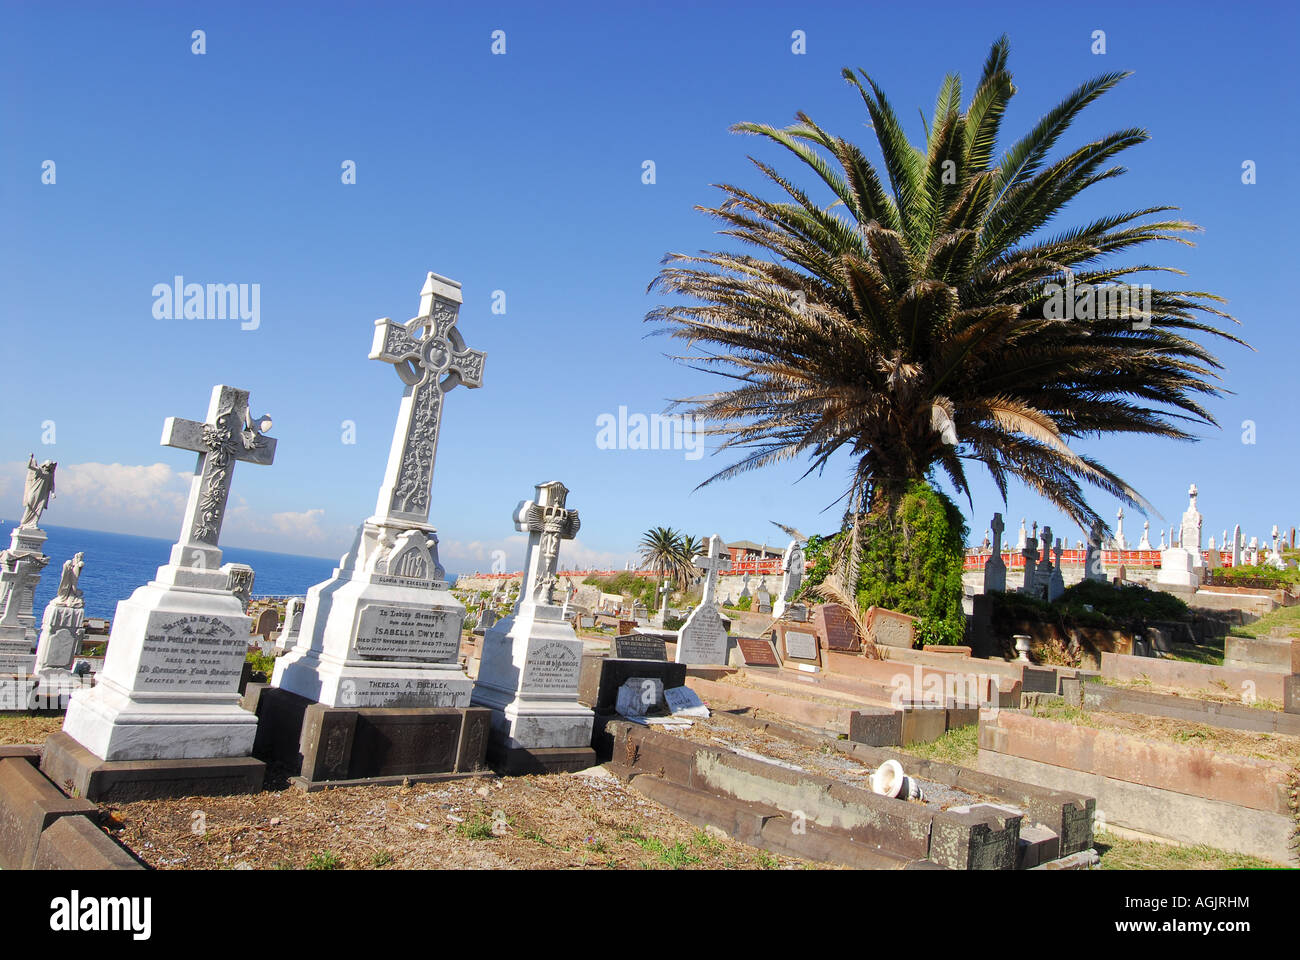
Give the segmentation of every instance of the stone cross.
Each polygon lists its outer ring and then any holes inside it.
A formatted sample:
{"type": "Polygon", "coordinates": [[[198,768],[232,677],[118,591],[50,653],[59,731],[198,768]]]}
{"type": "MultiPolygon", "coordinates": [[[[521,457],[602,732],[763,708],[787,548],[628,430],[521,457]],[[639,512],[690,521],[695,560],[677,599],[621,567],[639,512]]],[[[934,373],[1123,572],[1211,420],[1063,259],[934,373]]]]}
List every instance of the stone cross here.
{"type": "Polygon", "coordinates": [[[1116,533],[1114,539],[1116,549],[1122,551],[1127,549],[1127,545],[1123,527],[1124,513],[1122,506],[1118,509],[1117,516],[1117,524],[1116,533]]]}
{"type": "Polygon", "coordinates": [[[170,416],[165,420],[161,444],[198,453],[180,538],[172,552],[172,564],[216,571],[222,554],[218,544],[236,461],[270,466],[274,459],[277,441],[262,434],[272,423],[268,417],[253,418],[249,411],[249,391],[218,384],[213,389],[205,423],[170,416]]]}
{"type": "Polygon", "coordinates": [[[731,567],[730,555],[725,552],[725,545],[720,536],[715,534],[708,540],[708,553],[695,556],[692,561],[695,566],[705,571],[703,593],[700,606],[706,606],[714,603],[719,574],[731,567]]]}
{"type": "Polygon", "coordinates": [[[783,579],[781,593],[781,599],[788,603],[793,601],[801,586],[805,571],[804,554],[798,540],[791,540],[784,554],[782,566],[783,572],[783,579]]]}
{"type": "Polygon", "coordinates": [[[558,480],[536,485],[536,500],[520,502],[516,510],[514,520],[516,530],[529,533],[523,583],[519,595],[519,603],[553,604],[552,590],[557,580],[556,571],[560,539],[574,539],[580,527],[579,511],[565,508],[568,490],[558,480]]]}
{"type": "Polygon", "coordinates": [[[468,349],[455,325],[462,300],[460,284],[430,272],[422,289],[419,314],[407,323],[396,323],[387,318],[375,321],[375,335],[369,358],[393,364],[405,386],[384,479],[377,501],[375,521],[404,527],[428,525],[432,477],[440,429],[444,395],[461,383],[473,389],[481,385],[486,353],[468,349]]]}
{"type": "Polygon", "coordinates": [[[1006,585],[1006,565],[1002,558],[1002,537],[1005,527],[1001,513],[995,513],[991,522],[992,541],[990,555],[984,566],[984,587],[985,593],[996,591],[1005,591],[1006,585]]]}
{"type": "Polygon", "coordinates": [[[991,553],[995,555],[1000,555],[1002,551],[1002,536],[1005,526],[1001,513],[995,513],[991,525],[992,538],[991,553]]]}
{"type": "Polygon", "coordinates": [[[21,627],[19,616],[21,610],[23,594],[33,574],[34,563],[23,556],[2,558],[8,562],[0,567],[0,596],[3,600],[3,612],[0,616],[0,626],[9,627],[21,627]]]}

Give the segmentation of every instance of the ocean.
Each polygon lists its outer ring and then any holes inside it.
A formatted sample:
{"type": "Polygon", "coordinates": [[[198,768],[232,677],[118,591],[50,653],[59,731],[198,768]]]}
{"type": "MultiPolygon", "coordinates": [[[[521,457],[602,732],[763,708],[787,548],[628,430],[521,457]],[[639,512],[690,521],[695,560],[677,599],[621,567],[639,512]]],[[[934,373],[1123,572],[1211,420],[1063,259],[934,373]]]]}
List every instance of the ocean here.
{"type": "MultiPolygon", "coordinates": [[[[167,562],[173,543],[168,540],[63,527],[45,524],[41,527],[48,535],[44,550],[50,559],[36,591],[34,609],[38,626],[45,607],[56,592],[64,562],[78,552],[85,553],[79,587],[84,592],[87,616],[112,619],[118,602],[155,576],[157,568],[167,562]]],[[[223,546],[223,562],[246,563],[255,570],[253,595],[304,595],[307,588],[330,577],[337,560],[308,557],[223,546]]],[[[9,531],[17,521],[0,521],[1,546],[7,547],[9,531]]]]}

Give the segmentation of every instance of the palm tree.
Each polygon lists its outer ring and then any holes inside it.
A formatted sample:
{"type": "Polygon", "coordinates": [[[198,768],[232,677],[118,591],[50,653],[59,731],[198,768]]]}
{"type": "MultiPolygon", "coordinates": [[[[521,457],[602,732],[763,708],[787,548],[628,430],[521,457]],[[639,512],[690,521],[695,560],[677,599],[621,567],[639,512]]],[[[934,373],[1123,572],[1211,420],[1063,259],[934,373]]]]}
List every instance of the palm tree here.
{"type": "Polygon", "coordinates": [[[657,527],[649,530],[643,535],[640,546],[641,565],[643,569],[655,569],[678,580],[681,554],[681,534],[672,528],[657,527]]]}
{"type": "Polygon", "coordinates": [[[694,565],[694,558],[701,554],[707,553],[708,548],[705,540],[688,534],[683,533],[680,544],[681,577],[679,581],[679,589],[687,590],[693,580],[700,575],[700,570],[694,565]]]}
{"type": "Polygon", "coordinates": [[[1177,208],[1157,205],[1110,214],[1046,235],[1043,230],[1086,188],[1125,172],[1110,159],[1149,138],[1145,130],[1131,126],[1077,147],[1050,163],[1047,157],[1081,111],[1128,75],[1110,72],[1078,87],[997,158],[994,152],[1004,111],[1013,93],[1006,36],[993,43],[974,93],[963,109],[961,80],[949,74],[940,89],[923,147],[913,146],[881,89],[865,72],[842,71],[865,103],[883,160],[884,179],[860,147],[825,130],[801,111],[786,129],[746,122],[732,129],[776,142],[794,155],[834,199],[828,207],[760,159],[750,160],[786,197],[772,200],[724,183],[722,204],[699,209],[722,223],[721,234],[758,249],[756,254],[722,251],[668,255],[651,288],[691,298],[693,303],[658,307],[645,318],[698,350],[678,360],[729,378],[728,388],[680,401],[743,455],[700,485],[791,458],[808,458],[808,472],[820,471],[839,450],[852,458],[845,519],[888,514],[910,484],[941,471],[968,500],[967,465],[983,464],[1005,499],[1009,478],[1018,478],[1087,530],[1102,520],[1084,499],[1085,484],[1146,510],[1148,502],[1112,469],[1068,445],[1076,437],[1133,433],[1192,440],[1189,426],[1216,423],[1202,401],[1221,393],[1218,358],[1192,337],[1203,333],[1243,343],[1214,324],[1222,298],[1204,292],[1151,289],[1149,303],[1110,296],[1111,307],[1092,320],[1060,308],[1063,290],[1097,284],[1104,299],[1135,273],[1180,271],[1143,262],[1112,262],[1115,256],[1157,240],[1187,244],[1192,223],[1158,216],[1177,208]]]}

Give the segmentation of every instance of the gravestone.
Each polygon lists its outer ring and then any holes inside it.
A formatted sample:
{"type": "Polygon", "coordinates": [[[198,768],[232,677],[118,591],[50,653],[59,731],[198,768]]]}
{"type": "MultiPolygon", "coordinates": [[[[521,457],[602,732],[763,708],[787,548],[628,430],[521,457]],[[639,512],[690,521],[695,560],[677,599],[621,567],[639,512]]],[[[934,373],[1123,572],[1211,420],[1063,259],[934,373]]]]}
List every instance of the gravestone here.
{"type": "Polygon", "coordinates": [[[260,612],[254,627],[254,635],[261,636],[266,643],[273,643],[272,639],[279,627],[279,615],[275,609],[267,608],[260,612]]]}
{"type": "Polygon", "coordinates": [[[764,638],[746,637],[737,637],[737,648],[744,666],[779,667],[780,663],[773,642],[764,638]]]}
{"type": "Polygon", "coordinates": [[[905,614],[873,606],[868,611],[865,626],[873,642],[878,645],[910,649],[914,643],[916,618],[905,614]]]}
{"type": "Polygon", "coordinates": [[[580,527],[579,511],[566,507],[567,489],[558,480],[536,485],[534,500],[520,502],[514,513],[515,530],[528,534],[522,589],[514,610],[485,635],[481,662],[471,702],[492,709],[492,740],[488,755],[506,772],[558,772],[585,768],[596,761],[591,747],[593,712],[578,701],[583,644],[552,599],[560,544],[575,537],[580,527]]]}
{"type": "Polygon", "coordinates": [[[1052,533],[1050,525],[1044,525],[1040,534],[1041,540],[1040,559],[1034,577],[1034,596],[1044,600],[1050,600],[1051,585],[1055,570],[1051,561],[1052,533]]]}
{"type": "Polygon", "coordinates": [[[725,664],[727,660],[728,636],[715,602],[718,576],[732,564],[721,537],[715,534],[708,540],[708,553],[695,556],[693,564],[704,571],[704,585],[700,603],[690,613],[679,631],[675,662],[687,664],[725,664]]]}
{"type": "MultiPolygon", "coordinates": [[[[1042,590],[1036,583],[1037,571],[1039,560],[1037,533],[1037,523],[1034,522],[1034,537],[1025,543],[1020,550],[1023,560],[1023,582],[1019,592],[1028,595],[1038,595],[1042,590]]],[[[1023,533],[1023,524],[1022,520],[1022,535],[1023,533]]]]}
{"type": "Polygon", "coordinates": [[[992,538],[990,555],[984,566],[984,592],[1005,592],[1006,586],[1006,564],[1002,556],[1002,536],[1005,527],[1001,513],[995,513],[991,523],[992,538]]]}
{"type": "Polygon", "coordinates": [[[615,707],[615,712],[624,717],[641,717],[664,707],[664,684],[662,679],[650,677],[631,677],[618,690],[615,707]]]}
{"type": "Polygon", "coordinates": [[[861,651],[861,641],[850,612],[840,604],[824,603],[817,607],[814,614],[814,623],[817,631],[828,649],[836,651],[857,653],[861,651]]]}
{"type": "Polygon", "coordinates": [[[84,567],[84,553],[78,553],[64,563],[55,598],[47,605],[42,620],[42,627],[35,662],[35,672],[42,677],[42,686],[55,679],[69,678],[85,632],[84,595],[78,585],[81,572],[84,567]]]}
{"type": "Polygon", "coordinates": [[[628,659],[667,662],[666,643],[662,638],[635,634],[614,638],[612,645],[612,656],[617,659],[628,659]]]}
{"type": "Polygon", "coordinates": [[[1103,561],[1102,546],[1102,530],[1101,521],[1097,520],[1094,524],[1090,532],[1085,551],[1084,562],[1084,578],[1096,582],[1107,582],[1103,561]]]}
{"type": "Polygon", "coordinates": [[[276,640],[276,651],[286,651],[296,645],[298,638],[304,604],[304,598],[292,597],[286,603],[284,621],[276,640]]]}
{"type": "Polygon", "coordinates": [[[1200,555],[1202,520],[1196,506],[1197,488],[1193,483],[1189,489],[1189,508],[1183,514],[1179,544],[1165,549],[1161,554],[1161,566],[1157,576],[1157,583],[1169,585],[1195,588],[1201,583],[1204,566],[1200,555]]]}
{"type": "Polygon", "coordinates": [[[239,685],[250,633],[250,620],[222,574],[219,540],[236,463],[272,464],[277,441],[265,435],[271,420],[251,416],[248,391],[220,385],[214,387],[205,422],[167,418],[161,443],[198,453],[180,537],[154,579],[117,604],[104,665],[95,687],[72,695],[62,731],[47,739],[41,768],[59,784],[68,779],[86,788],[91,800],[106,776],[123,783],[133,781],[142,795],[260,790],[265,766],[251,757],[257,718],[240,707],[239,685]]]}
{"type": "Polygon", "coordinates": [[[446,396],[458,385],[476,389],[482,382],[485,353],[468,349],[455,325],[462,300],[459,284],[430,272],[421,291],[418,316],[403,324],[384,318],[376,321],[370,359],[392,364],[404,387],[386,469],[373,515],[363,522],[352,545],[329,579],[308,590],[297,645],[277,660],[272,686],[332,707],[371,708],[463,708],[469,705],[472,683],[458,663],[465,608],[451,593],[438,557],[436,529],[430,522],[432,480],[446,396]]]}
{"type": "Polygon", "coordinates": [[[1047,599],[1053,602],[1059,598],[1065,591],[1061,561],[1063,551],[1061,538],[1056,538],[1053,555],[1054,561],[1049,577],[1047,592],[1047,599]]]}
{"type": "Polygon", "coordinates": [[[255,577],[255,573],[252,567],[246,564],[238,563],[228,563],[221,566],[221,571],[226,577],[226,589],[233,593],[240,603],[246,613],[252,598],[255,577]]]}
{"type": "Polygon", "coordinates": [[[659,608],[652,622],[654,626],[662,628],[668,615],[668,604],[672,589],[671,581],[665,579],[658,589],[660,600],[659,608]]]}
{"type": "Polygon", "coordinates": [[[772,614],[773,609],[772,606],[771,595],[767,585],[765,577],[763,577],[755,594],[754,605],[756,612],[764,614],[772,614]]]}
{"type": "Polygon", "coordinates": [[[793,669],[809,672],[813,672],[820,667],[821,662],[819,638],[816,634],[802,624],[779,622],[773,627],[773,637],[776,649],[780,652],[781,665],[793,669]]]}
{"type": "Polygon", "coordinates": [[[41,566],[29,555],[7,556],[0,553],[0,598],[3,602],[3,611],[0,615],[0,674],[31,675],[36,662],[28,627],[22,617],[23,598],[27,593],[32,582],[39,579],[41,566]]]}
{"type": "Polygon", "coordinates": [[[708,718],[711,714],[696,692],[688,686],[680,686],[673,688],[666,688],[663,693],[666,705],[672,715],[708,718]]]}
{"type": "Polygon", "coordinates": [[[801,587],[805,570],[805,562],[804,553],[799,541],[795,539],[790,541],[783,556],[782,563],[783,576],[779,596],[772,609],[772,616],[781,617],[785,615],[788,607],[801,607],[800,611],[792,609],[790,618],[801,622],[807,619],[807,611],[805,605],[793,603],[801,587]]]}
{"type": "MultiPolygon", "coordinates": [[[[0,624],[0,644],[12,644],[20,639],[25,640],[27,648],[23,655],[30,654],[38,638],[34,608],[34,595],[49,559],[42,551],[48,535],[37,526],[55,491],[54,480],[57,463],[48,460],[39,464],[32,453],[27,464],[20,523],[11,531],[10,546],[0,552],[0,610],[4,611],[0,624]],[[15,626],[23,627],[23,638],[17,636],[15,626]]],[[[0,658],[14,654],[16,647],[0,647],[0,658]]]]}

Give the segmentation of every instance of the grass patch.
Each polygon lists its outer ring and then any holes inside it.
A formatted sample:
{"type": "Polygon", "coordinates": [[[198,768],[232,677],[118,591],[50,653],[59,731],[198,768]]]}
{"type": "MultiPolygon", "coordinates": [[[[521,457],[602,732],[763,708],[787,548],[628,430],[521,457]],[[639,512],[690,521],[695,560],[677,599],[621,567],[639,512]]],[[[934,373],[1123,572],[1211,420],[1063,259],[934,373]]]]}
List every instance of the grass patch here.
{"type": "Polygon", "coordinates": [[[390,864],[394,861],[395,857],[392,851],[385,849],[381,849],[373,853],[370,859],[370,864],[372,868],[381,868],[390,864]]]}
{"type": "MultiPolygon", "coordinates": [[[[470,840],[490,840],[497,836],[494,826],[494,819],[483,813],[480,813],[456,826],[456,832],[460,837],[470,840]]],[[[508,818],[505,823],[509,823],[508,818]]]]}
{"type": "Polygon", "coordinates": [[[929,742],[913,744],[899,749],[924,759],[962,766],[974,766],[978,753],[978,724],[971,724],[947,731],[944,735],[929,742]]]}
{"type": "Polygon", "coordinates": [[[342,868],[342,859],[337,855],[329,851],[314,854],[308,858],[305,869],[310,870],[336,870],[342,868]]]}
{"type": "Polygon", "coordinates": [[[643,849],[655,854],[660,862],[673,869],[677,869],[700,862],[700,858],[691,854],[686,843],[682,841],[678,841],[670,846],[657,837],[643,838],[634,841],[643,849]]]}
{"type": "Polygon", "coordinates": [[[1100,870],[1231,870],[1254,869],[1284,869],[1275,864],[1251,856],[1223,851],[1205,845],[1177,846],[1151,841],[1140,841],[1121,838],[1105,832],[1098,832],[1094,845],[1100,856],[1100,870]]]}
{"type": "Polygon", "coordinates": [[[1300,636],[1300,606],[1280,607],[1247,625],[1233,627],[1230,631],[1232,635],[1252,638],[1269,636],[1274,628],[1284,628],[1289,636],[1300,636]]]}
{"type": "Polygon", "coordinates": [[[697,830],[693,837],[693,844],[707,853],[717,853],[722,851],[726,846],[724,842],[718,838],[713,836],[702,830],[697,830]]]}
{"type": "Polygon", "coordinates": [[[757,865],[759,869],[768,870],[772,870],[779,869],[779,862],[772,856],[765,851],[759,851],[754,857],[754,861],[757,865]]]}

